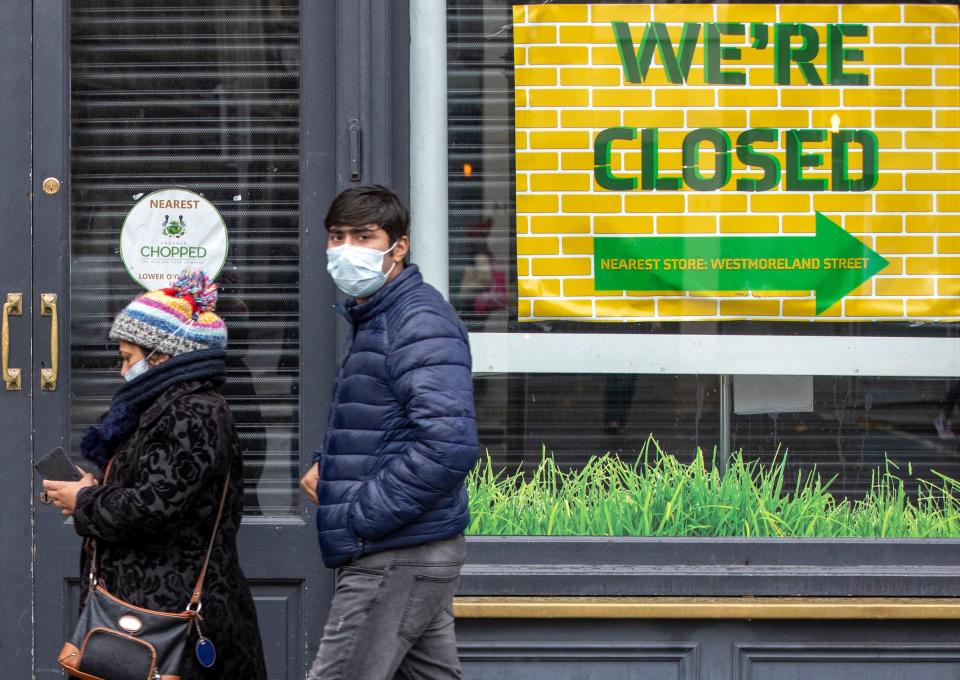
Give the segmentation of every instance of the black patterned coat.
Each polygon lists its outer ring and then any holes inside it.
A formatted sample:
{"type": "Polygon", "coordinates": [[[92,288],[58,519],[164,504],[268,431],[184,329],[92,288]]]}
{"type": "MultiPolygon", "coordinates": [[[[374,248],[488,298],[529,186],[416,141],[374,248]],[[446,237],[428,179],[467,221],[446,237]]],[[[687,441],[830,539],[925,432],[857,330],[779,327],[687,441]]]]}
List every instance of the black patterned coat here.
{"type": "MultiPolygon", "coordinates": [[[[217,664],[207,671],[198,664],[193,654],[196,632],[192,632],[182,673],[184,680],[219,678],[261,680],[266,678],[261,642],[252,597],[239,563],[236,538],[242,515],[243,464],[230,409],[208,381],[188,381],[168,388],[143,413],[137,430],[116,452],[106,485],[84,489],[78,495],[74,517],[77,534],[96,538],[100,581],[115,596],[139,606],[169,612],[183,612],[197,579],[213,528],[228,467],[232,474],[223,516],[208,568],[202,597],[203,633],[217,645],[217,664]]],[[[87,556],[83,557],[82,574],[88,574],[87,556]]]]}

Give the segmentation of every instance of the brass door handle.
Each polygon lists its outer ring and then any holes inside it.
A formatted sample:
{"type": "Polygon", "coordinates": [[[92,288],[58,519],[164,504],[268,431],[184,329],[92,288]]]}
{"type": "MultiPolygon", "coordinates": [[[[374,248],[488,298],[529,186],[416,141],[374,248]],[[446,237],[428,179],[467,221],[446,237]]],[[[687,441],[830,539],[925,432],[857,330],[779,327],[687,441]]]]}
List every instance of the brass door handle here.
{"type": "Polygon", "coordinates": [[[57,295],[53,293],[43,293],[41,297],[41,305],[40,310],[42,316],[52,316],[51,325],[51,336],[50,367],[41,369],[40,383],[42,391],[56,391],[58,372],[58,326],[57,303],[57,295]]]}
{"type": "Polygon", "coordinates": [[[17,368],[9,368],[9,315],[17,316],[22,315],[22,293],[8,293],[6,301],[3,306],[2,317],[2,339],[0,339],[0,354],[2,354],[2,376],[6,389],[11,391],[22,389],[21,380],[21,370],[17,368]]]}

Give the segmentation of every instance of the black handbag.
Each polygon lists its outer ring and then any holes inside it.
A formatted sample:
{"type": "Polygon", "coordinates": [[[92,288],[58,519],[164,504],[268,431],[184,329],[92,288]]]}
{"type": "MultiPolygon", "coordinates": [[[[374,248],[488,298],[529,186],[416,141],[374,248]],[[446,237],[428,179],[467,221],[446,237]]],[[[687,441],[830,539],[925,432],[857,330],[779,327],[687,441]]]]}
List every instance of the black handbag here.
{"type": "Polygon", "coordinates": [[[169,613],[142,608],[119,599],[107,591],[97,580],[96,542],[92,540],[93,552],[91,557],[90,588],[87,601],[71,639],[64,646],[57,661],[69,674],[81,680],[180,680],[180,667],[186,648],[191,626],[196,627],[199,638],[197,651],[202,663],[213,665],[213,657],[208,656],[213,647],[200,630],[203,584],[224,508],[230,477],[228,472],[221,497],[217,517],[206,555],[190,600],[182,613],[169,613]]]}

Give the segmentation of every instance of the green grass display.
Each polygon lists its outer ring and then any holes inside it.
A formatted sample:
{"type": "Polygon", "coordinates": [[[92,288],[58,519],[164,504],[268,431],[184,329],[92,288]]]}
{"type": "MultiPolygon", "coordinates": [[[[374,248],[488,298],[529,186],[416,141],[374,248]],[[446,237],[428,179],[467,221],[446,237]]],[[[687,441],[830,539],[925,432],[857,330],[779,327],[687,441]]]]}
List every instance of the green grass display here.
{"type": "Polygon", "coordinates": [[[689,465],[662,451],[651,437],[633,464],[611,454],[592,456],[581,470],[562,471],[546,452],[533,474],[526,479],[522,471],[494,471],[488,455],[467,479],[472,521],[466,532],[476,535],[624,536],[885,537],[960,537],[960,482],[939,474],[939,484],[920,481],[915,500],[911,500],[891,461],[874,472],[870,490],[863,500],[835,500],[815,469],[799,476],[794,487],[784,489],[785,456],[776,456],[769,466],[743,459],[742,451],[732,455],[726,472],[722,476],[715,465],[707,466],[700,449],[689,465]]]}

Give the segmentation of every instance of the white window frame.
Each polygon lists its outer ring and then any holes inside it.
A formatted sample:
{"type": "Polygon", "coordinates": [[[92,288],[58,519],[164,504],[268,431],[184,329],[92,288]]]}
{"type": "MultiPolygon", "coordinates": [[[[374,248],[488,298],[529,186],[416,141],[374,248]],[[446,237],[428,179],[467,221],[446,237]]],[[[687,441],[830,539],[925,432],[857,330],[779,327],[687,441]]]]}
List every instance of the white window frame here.
{"type": "Polygon", "coordinates": [[[960,340],[945,338],[859,337],[753,335],[671,335],[536,333],[472,333],[470,337],[474,373],[618,373],[641,374],[803,375],[949,378],[960,376],[960,340]]]}

